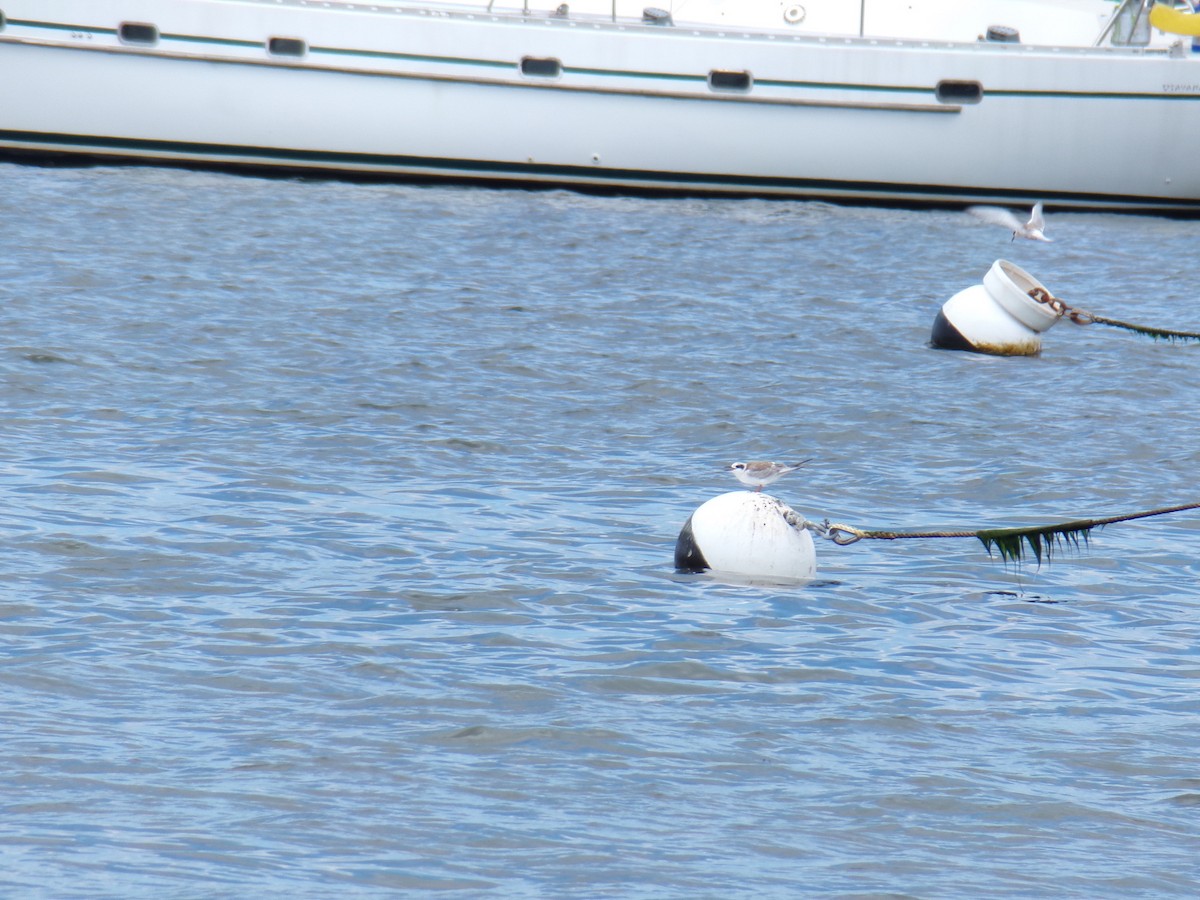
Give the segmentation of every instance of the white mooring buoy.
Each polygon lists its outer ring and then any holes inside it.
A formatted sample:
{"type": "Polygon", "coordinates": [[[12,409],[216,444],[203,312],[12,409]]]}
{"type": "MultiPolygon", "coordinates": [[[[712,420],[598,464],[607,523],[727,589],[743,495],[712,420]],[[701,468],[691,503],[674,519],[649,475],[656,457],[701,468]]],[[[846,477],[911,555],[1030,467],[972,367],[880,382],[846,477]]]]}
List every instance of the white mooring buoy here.
{"type": "Polygon", "coordinates": [[[684,572],[701,572],[706,570],[756,578],[799,580],[813,578],[816,572],[815,549],[811,534],[805,526],[804,517],[773,496],[759,492],[733,491],[708,500],[693,512],[679,534],[675,550],[675,569],[684,572]]]}
{"type": "Polygon", "coordinates": [[[943,349],[964,350],[1003,356],[1034,356],[1041,351],[1041,335],[1063,317],[1061,311],[1032,297],[1029,292],[1038,289],[1050,296],[1044,286],[1021,268],[1005,260],[996,260],[983,278],[983,283],[966,288],[953,296],[943,305],[934,322],[931,339],[932,346],[943,349]]]}

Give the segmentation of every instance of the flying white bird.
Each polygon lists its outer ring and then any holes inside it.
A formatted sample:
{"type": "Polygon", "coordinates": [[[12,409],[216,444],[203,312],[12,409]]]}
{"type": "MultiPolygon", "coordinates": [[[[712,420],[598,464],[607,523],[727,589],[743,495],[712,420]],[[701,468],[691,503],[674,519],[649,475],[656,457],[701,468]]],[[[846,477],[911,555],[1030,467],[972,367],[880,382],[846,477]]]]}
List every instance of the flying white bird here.
{"type": "Polygon", "coordinates": [[[988,223],[1002,226],[1012,231],[1012,241],[1019,237],[1031,240],[1046,242],[1053,242],[1050,238],[1044,237],[1045,222],[1042,203],[1038,202],[1033,208],[1029,220],[1024,224],[1008,209],[990,206],[972,206],[967,208],[968,213],[988,223]]]}

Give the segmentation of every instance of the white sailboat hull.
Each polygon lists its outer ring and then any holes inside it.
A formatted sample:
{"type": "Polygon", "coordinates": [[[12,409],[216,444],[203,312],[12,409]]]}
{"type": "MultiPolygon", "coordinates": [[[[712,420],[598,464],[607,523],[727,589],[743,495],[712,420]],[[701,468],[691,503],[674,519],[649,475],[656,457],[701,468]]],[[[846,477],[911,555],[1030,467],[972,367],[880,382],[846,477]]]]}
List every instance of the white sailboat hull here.
{"type": "Polygon", "coordinates": [[[0,152],[405,177],[445,177],[606,188],[821,197],[898,202],[1050,201],[1058,206],[1200,210],[1200,57],[1171,51],[1036,47],[1021,44],[937,43],[624,24],[605,21],[378,5],[144,0],[29,0],[5,6],[7,21],[0,35],[0,76],[12,89],[0,109],[0,152]],[[153,24],[154,42],[123,39],[121,23],[153,24]],[[272,37],[302,42],[300,53],[271,53],[272,37]]]}

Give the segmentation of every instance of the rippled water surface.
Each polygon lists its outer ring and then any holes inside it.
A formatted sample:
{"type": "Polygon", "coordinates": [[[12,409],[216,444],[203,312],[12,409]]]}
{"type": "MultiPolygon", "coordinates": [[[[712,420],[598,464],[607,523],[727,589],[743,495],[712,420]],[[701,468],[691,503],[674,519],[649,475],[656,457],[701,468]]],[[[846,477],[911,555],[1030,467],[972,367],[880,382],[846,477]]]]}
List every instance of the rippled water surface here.
{"type": "Polygon", "coordinates": [[[1200,348],[1065,322],[1048,331],[1040,358],[1004,359],[932,350],[926,344],[939,305],[1004,256],[1068,299],[1103,315],[1197,331],[1196,221],[1048,211],[1050,246],[1019,242],[956,211],[846,208],[817,203],[590,197],[577,194],[266,179],[154,169],[47,169],[0,165],[3,410],[0,615],[0,892],[34,897],[385,896],[417,892],[514,897],[1192,896],[1200,887],[1200,590],[1200,514],[1182,514],[1111,526],[1049,565],[1004,566],[973,539],[819,544],[816,582],[779,586],[673,573],[678,529],[702,501],[738,486],[719,469],[736,458],[815,459],[769,490],[805,514],[873,528],[975,528],[1042,523],[1200,501],[1200,348]]]}

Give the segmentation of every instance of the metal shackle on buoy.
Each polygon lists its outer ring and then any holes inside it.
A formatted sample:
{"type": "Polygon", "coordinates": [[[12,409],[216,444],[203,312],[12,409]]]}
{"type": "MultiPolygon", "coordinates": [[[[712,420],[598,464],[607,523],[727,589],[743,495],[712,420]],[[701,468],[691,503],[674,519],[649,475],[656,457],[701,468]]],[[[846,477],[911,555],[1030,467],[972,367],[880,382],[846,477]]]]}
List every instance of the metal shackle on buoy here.
{"type": "Polygon", "coordinates": [[[943,305],[934,322],[930,344],[937,349],[964,350],[1003,356],[1034,356],[1041,351],[1041,334],[1062,318],[1062,307],[1036,300],[1031,291],[1046,297],[1052,296],[1044,286],[1021,268],[1006,260],[996,260],[983,278],[983,282],[958,292],[943,305]]]}
{"type": "Polygon", "coordinates": [[[813,578],[816,570],[815,547],[804,517],[777,498],[760,492],[732,491],[706,501],[692,513],[679,534],[675,549],[675,566],[678,571],[696,573],[709,570],[743,577],[793,581],[813,578]]]}

